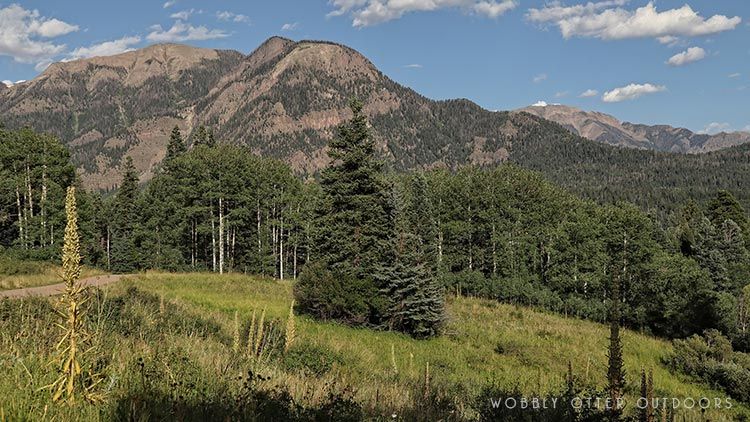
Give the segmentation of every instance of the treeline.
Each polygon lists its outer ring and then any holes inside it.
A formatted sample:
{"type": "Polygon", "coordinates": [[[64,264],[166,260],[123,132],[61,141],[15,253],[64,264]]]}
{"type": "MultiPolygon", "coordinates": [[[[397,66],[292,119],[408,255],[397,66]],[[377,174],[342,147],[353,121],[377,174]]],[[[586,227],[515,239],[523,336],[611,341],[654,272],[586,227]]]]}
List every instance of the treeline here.
{"type": "MultiPolygon", "coordinates": [[[[253,155],[248,148],[216,143],[210,131],[200,129],[187,141],[175,128],[161,172],[141,190],[132,163],[125,162],[120,190],[108,197],[79,194],[85,258],[89,263],[121,273],[151,268],[224,272],[235,271],[300,280],[296,287],[299,309],[320,317],[407,331],[423,336],[436,334],[442,319],[443,293],[478,296],[537,307],[602,322],[606,320],[613,281],[622,290],[622,320],[627,326],[666,337],[685,337],[714,327],[731,339],[737,351],[750,349],[750,298],[742,293],[750,278],[750,225],[746,211],[729,191],[714,192],[714,200],[702,203],[684,202],[657,224],[656,219],[631,204],[600,205],[577,197],[553,185],[538,174],[510,164],[490,169],[464,168],[454,172],[439,170],[420,173],[388,174],[379,162],[365,117],[356,113],[330,144],[332,164],[322,172],[320,180],[299,180],[285,164],[253,155]]],[[[56,256],[56,243],[46,243],[60,238],[63,187],[76,181],[64,149],[55,141],[28,131],[2,132],[2,201],[0,225],[2,245],[34,256],[56,256]]]]}

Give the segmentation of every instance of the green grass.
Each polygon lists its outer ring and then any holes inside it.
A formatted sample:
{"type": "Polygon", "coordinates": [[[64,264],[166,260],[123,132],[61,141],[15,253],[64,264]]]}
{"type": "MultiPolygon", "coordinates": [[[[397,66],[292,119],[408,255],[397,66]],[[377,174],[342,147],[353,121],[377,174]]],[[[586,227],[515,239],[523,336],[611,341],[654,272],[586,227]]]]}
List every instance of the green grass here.
{"type": "MultiPolygon", "coordinates": [[[[404,420],[476,420],[478,396],[490,383],[507,391],[520,390],[524,395],[544,396],[560,393],[568,361],[572,361],[576,377],[589,386],[603,387],[606,369],[607,326],[479,299],[451,298],[448,302],[449,319],[444,336],[420,342],[401,334],[356,328],[296,316],[297,338],[291,352],[283,357],[278,349],[269,362],[260,363],[232,351],[235,311],[243,322],[242,333],[246,333],[252,313],[266,309],[267,319],[283,330],[292,297],[292,282],[237,275],[147,273],[133,276],[107,287],[94,301],[90,316],[94,327],[99,326],[92,354],[104,376],[105,403],[70,406],[49,403],[49,392],[42,389],[56,378],[48,363],[58,334],[50,299],[0,300],[0,385],[0,415],[12,420],[172,420],[185,415],[184,420],[202,420],[209,416],[241,420],[234,406],[251,402],[249,414],[258,415],[264,402],[275,405],[293,403],[310,419],[310,414],[334,407],[340,412],[351,398],[370,419],[389,420],[394,412],[404,420]],[[429,362],[431,395],[423,399],[425,369],[429,362]]],[[[661,362],[673,349],[669,342],[625,331],[624,344],[629,398],[637,394],[640,368],[653,369],[657,397],[725,397],[721,393],[668,372],[661,362]]],[[[731,421],[749,413],[745,406],[736,406],[731,411],[708,411],[712,421],[731,421]]],[[[271,411],[264,420],[290,420],[276,409],[271,411]]],[[[698,412],[681,412],[682,420],[703,420],[698,412]]],[[[331,420],[329,414],[317,420],[331,420]]]]}
{"type": "MultiPolygon", "coordinates": [[[[48,262],[28,261],[19,261],[15,262],[5,258],[0,258],[0,290],[10,290],[22,288],[42,286],[61,283],[61,267],[48,262]]],[[[82,278],[105,274],[105,272],[94,268],[84,267],[82,274],[82,278]]]]}
{"type": "MultiPolygon", "coordinates": [[[[428,361],[434,382],[450,390],[465,391],[469,397],[477,395],[484,386],[493,382],[510,390],[517,386],[523,394],[543,395],[557,393],[564,383],[568,361],[572,362],[575,375],[586,383],[603,387],[606,373],[606,348],[608,341],[608,326],[480,299],[464,298],[450,298],[448,304],[449,319],[445,335],[432,340],[416,341],[402,334],[353,328],[334,323],[322,323],[303,316],[298,321],[299,342],[322,346],[345,358],[345,363],[338,368],[339,375],[357,387],[359,400],[366,402],[385,395],[398,402],[406,386],[419,384],[428,361]],[[396,373],[393,367],[391,348],[395,351],[396,373]]],[[[249,319],[253,310],[267,309],[269,316],[285,318],[292,298],[292,283],[287,281],[263,280],[237,275],[216,276],[207,274],[146,274],[132,279],[134,285],[192,305],[196,309],[224,315],[226,325],[235,311],[249,319]]],[[[638,394],[641,368],[654,371],[655,390],[659,397],[726,397],[724,394],[669,372],[661,362],[673,349],[669,342],[625,330],[624,347],[629,397],[638,394]]]]}

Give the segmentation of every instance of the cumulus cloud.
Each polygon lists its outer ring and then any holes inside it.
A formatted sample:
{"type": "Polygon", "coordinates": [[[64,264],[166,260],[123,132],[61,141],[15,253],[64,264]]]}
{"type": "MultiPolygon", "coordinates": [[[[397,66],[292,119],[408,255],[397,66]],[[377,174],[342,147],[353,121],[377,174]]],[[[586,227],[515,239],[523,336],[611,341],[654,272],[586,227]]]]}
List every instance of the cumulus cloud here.
{"type": "Polygon", "coordinates": [[[216,13],[216,15],[218,20],[223,21],[229,21],[237,23],[249,23],[250,19],[248,16],[227,11],[220,11],[216,13]]]}
{"type": "Polygon", "coordinates": [[[192,14],[196,13],[195,9],[190,8],[192,9],[186,10],[184,10],[171,14],[169,18],[182,20],[187,20],[192,14]]]}
{"type": "Polygon", "coordinates": [[[102,56],[109,56],[118,54],[133,50],[132,46],[139,43],[142,39],[138,36],[131,36],[129,37],[125,37],[115,40],[94,44],[88,47],[79,47],[72,51],[65,60],[66,61],[102,56]]]}
{"type": "Polygon", "coordinates": [[[150,41],[155,42],[181,42],[195,40],[207,40],[227,37],[230,34],[218,29],[210,29],[204,26],[196,26],[177,20],[171,28],[167,30],[163,29],[159,24],[152,27],[152,32],[145,37],[150,41]]]}
{"type": "Polygon", "coordinates": [[[28,10],[17,4],[12,4],[0,10],[0,55],[10,56],[16,61],[24,63],[33,63],[48,62],[53,57],[62,53],[67,47],[63,44],[56,44],[49,40],[79,30],[78,26],[67,23],[57,19],[44,17],[36,10],[28,10]]]}
{"type": "Polygon", "coordinates": [[[587,90],[583,92],[578,96],[581,98],[586,98],[595,97],[600,93],[596,90],[592,89],[587,89],[587,90]]]}
{"type": "Polygon", "coordinates": [[[531,105],[533,107],[547,107],[548,105],[548,103],[544,101],[539,101],[531,105]]]}
{"type": "Polygon", "coordinates": [[[706,53],[704,49],[699,47],[691,47],[686,50],[671,57],[667,62],[670,66],[678,67],[704,59],[706,57],[706,53]]]}
{"type": "Polygon", "coordinates": [[[527,14],[527,19],[535,23],[556,25],[564,38],[581,37],[599,38],[605,40],[616,40],[632,38],[654,38],[665,44],[674,44],[679,37],[705,36],[733,29],[743,21],[739,16],[731,17],[715,15],[705,19],[686,4],[680,8],[658,12],[653,2],[634,10],[629,10],[622,7],[627,2],[623,0],[614,0],[575,6],[564,6],[556,1],[540,9],[532,8],[527,14]]]}
{"type": "Polygon", "coordinates": [[[605,102],[612,103],[636,99],[644,95],[661,92],[666,90],[666,86],[655,85],[648,83],[644,84],[631,84],[608,91],[603,94],[602,99],[605,102]]]}
{"type": "Polygon", "coordinates": [[[539,83],[547,79],[548,77],[548,75],[544,73],[537,75],[531,80],[535,83],[539,83]]]}
{"type": "Polygon", "coordinates": [[[169,0],[164,3],[163,6],[164,9],[169,8],[177,4],[177,0],[169,0]]]}
{"type": "Polygon", "coordinates": [[[338,16],[350,14],[352,18],[352,26],[357,27],[371,26],[400,18],[405,14],[413,12],[426,12],[449,8],[458,8],[466,12],[491,18],[496,18],[517,7],[519,0],[331,0],[330,4],[334,6],[335,10],[329,13],[328,16],[338,16]]]}
{"type": "Polygon", "coordinates": [[[293,22],[295,23],[286,23],[282,26],[281,30],[284,31],[293,31],[297,29],[299,25],[298,26],[298,22],[293,22]]]}
{"type": "Polygon", "coordinates": [[[707,125],[701,131],[697,132],[701,134],[705,134],[714,135],[723,132],[727,132],[731,130],[731,124],[724,122],[712,122],[707,125]]]}

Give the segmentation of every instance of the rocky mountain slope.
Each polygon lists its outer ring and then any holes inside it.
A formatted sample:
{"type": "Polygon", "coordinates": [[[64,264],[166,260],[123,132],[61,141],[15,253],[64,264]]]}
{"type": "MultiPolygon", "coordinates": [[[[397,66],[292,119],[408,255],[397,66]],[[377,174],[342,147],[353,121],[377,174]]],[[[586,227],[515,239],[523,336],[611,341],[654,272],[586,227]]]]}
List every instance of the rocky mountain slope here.
{"type": "MultiPolygon", "coordinates": [[[[507,161],[544,173],[549,179],[585,197],[604,202],[627,199],[664,215],[689,198],[705,201],[719,189],[732,189],[750,208],[750,192],[743,188],[750,183],[750,144],[703,154],[673,154],[672,139],[660,140],[649,132],[654,128],[622,124],[610,116],[598,114],[588,120],[577,118],[578,111],[566,120],[550,115],[538,116],[539,110],[490,112],[467,100],[433,101],[389,79],[361,54],[345,46],[327,42],[290,40],[274,36],[250,54],[167,44],[157,45],[119,55],[54,64],[32,81],[16,84],[0,92],[0,121],[10,128],[27,125],[57,135],[69,147],[87,188],[110,190],[120,181],[119,163],[125,155],[132,157],[143,182],[151,178],[163,159],[170,131],[177,124],[188,137],[202,124],[213,130],[219,142],[248,145],[255,153],[284,160],[300,174],[313,174],[327,163],[326,142],[335,135],[336,127],[351,115],[346,104],[354,96],[363,101],[380,151],[392,169],[433,168],[456,168],[466,165],[488,166],[507,161]],[[615,147],[607,144],[635,146],[639,149],[615,147]]],[[[694,136],[686,142],[694,148],[712,146],[694,136]]],[[[715,143],[742,143],[728,135],[715,143]]]]}
{"type": "Polygon", "coordinates": [[[536,105],[517,110],[521,112],[526,112],[560,124],[572,132],[576,134],[595,141],[617,146],[680,153],[703,153],[722,149],[750,142],[750,132],[721,133],[713,135],[695,133],[687,129],[674,127],[666,125],[656,125],[652,126],[622,122],[610,115],[598,112],[588,112],[569,106],[553,104],[554,105],[536,105]]]}

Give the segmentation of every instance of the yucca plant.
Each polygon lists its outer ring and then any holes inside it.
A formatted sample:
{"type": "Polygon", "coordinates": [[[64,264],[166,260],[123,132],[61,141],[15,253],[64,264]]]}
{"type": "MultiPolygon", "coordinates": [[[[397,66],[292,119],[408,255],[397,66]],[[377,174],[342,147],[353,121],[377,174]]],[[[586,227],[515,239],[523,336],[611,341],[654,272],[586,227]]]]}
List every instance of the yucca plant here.
{"type": "Polygon", "coordinates": [[[64,398],[71,405],[75,403],[78,392],[86,399],[92,401],[96,401],[100,398],[93,391],[98,379],[98,375],[89,376],[89,385],[84,385],[82,374],[82,361],[87,351],[85,347],[91,337],[85,326],[86,307],[88,300],[86,288],[79,282],[81,271],[80,240],[78,230],[75,187],[68,187],[66,196],[65,207],[67,222],[64,235],[64,242],[62,252],[62,278],[66,288],[58,304],[57,312],[61,320],[56,326],[61,330],[61,336],[56,346],[56,352],[52,363],[57,366],[60,375],[49,387],[52,391],[52,401],[58,401],[64,398]]]}

